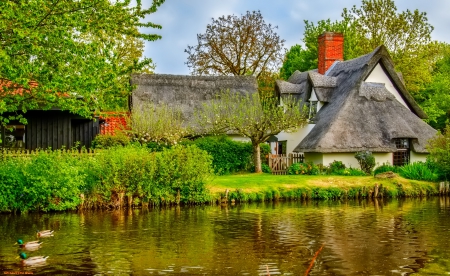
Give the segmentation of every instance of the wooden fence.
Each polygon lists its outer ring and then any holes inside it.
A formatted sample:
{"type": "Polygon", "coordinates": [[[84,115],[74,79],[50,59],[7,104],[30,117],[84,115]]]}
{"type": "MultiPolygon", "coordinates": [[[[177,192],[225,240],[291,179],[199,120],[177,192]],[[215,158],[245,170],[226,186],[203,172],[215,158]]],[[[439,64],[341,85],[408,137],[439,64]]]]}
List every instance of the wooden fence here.
{"type": "Polygon", "coordinates": [[[29,157],[37,154],[42,151],[49,152],[54,152],[58,151],[62,154],[83,155],[92,155],[99,151],[98,150],[94,151],[93,149],[73,150],[66,149],[64,150],[62,149],[53,151],[49,149],[44,150],[42,149],[31,150],[23,149],[0,148],[0,159],[4,159],[12,157],[29,157]]]}
{"type": "Polygon", "coordinates": [[[301,153],[291,153],[287,155],[285,154],[280,154],[276,155],[274,154],[270,154],[268,160],[269,166],[272,172],[272,174],[277,175],[283,175],[287,174],[287,170],[289,166],[295,163],[303,163],[304,161],[304,155],[301,153]]]}

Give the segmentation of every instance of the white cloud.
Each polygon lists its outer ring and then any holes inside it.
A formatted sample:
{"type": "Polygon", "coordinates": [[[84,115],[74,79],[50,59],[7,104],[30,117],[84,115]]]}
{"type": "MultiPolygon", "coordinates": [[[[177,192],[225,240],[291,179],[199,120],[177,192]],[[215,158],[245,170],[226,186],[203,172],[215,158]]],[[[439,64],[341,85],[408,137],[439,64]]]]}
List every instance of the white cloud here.
{"type": "MultiPolygon", "coordinates": [[[[147,18],[152,22],[163,25],[163,30],[149,29],[148,33],[156,33],[163,36],[162,40],[146,43],[145,55],[151,58],[157,63],[156,72],[170,74],[190,74],[186,64],[187,55],[184,51],[188,45],[197,45],[196,37],[198,33],[203,33],[211,19],[224,15],[234,14],[239,15],[244,14],[248,11],[260,10],[266,22],[278,26],[277,33],[286,40],[285,47],[288,48],[293,45],[301,42],[304,30],[303,19],[314,23],[322,19],[340,20],[343,8],[362,5],[360,0],[343,0],[339,1],[319,0],[230,0],[226,1],[220,0],[167,0],[156,13],[147,18]]],[[[450,36],[447,29],[450,24],[450,17],[448,13],[450,6],[450,0],[435,0],[431,1],[413,0],[397,0],[395,3],[399,12],[408,9],[412,10],[417,9],[423,12],[427,12],[428,20],[435,28],[432,35],[435,40],[450,42],[450,36]]]]}

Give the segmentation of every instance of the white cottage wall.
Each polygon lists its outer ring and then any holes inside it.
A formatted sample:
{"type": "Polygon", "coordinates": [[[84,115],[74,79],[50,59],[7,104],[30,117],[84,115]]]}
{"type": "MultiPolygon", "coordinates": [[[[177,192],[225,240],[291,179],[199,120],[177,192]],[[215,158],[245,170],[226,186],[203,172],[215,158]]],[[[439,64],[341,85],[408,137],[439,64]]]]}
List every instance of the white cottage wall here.
{"type": "Polygon", "coordinates": [[[398,91],[393,84],[388,76],[385,72],[380,64],[377,64],[374,69],[366,79],[365,82],[384,83],[387,90],[392,93],[399,102],[403,105],[409,109],[409,108],[406,103],[403,99],[398,91]]]}
{"type": "Polygon", "coordinates": [[[308,124],[294,132],[289,133],[285,132],[281,132],[277,135],[278,141],[287,141],[286,152],[287,154],[292,153],[293,153],[293,151],[300,141],[302,141],[315,125],[316,124],[308,124]]]}

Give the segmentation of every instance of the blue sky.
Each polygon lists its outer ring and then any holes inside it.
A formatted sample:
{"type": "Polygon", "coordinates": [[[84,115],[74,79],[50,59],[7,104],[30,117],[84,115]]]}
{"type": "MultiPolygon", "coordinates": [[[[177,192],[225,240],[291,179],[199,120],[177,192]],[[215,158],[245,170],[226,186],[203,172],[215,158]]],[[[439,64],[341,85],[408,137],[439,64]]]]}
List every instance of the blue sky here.
{"type": "MultiPolygon", "coordinates": [[[[156,64],[155,73],[162,74],[189,75],[190,71],[186,65],[187,55],[184,51],[188,45],[197,45],[197,34],[205,32],[206,25],[211,22],[211,18],[232,14],[241,15],[247,11],[260,10],[266,22],[278,27],[277,32],[284,41],[284,48],[289,48],[293,45],[300,44],[304,30],[304,20],[316,22],[322,19],[340,20],[343,8],[350,8],[354,5],[361,6],[361,0],[227,0],[167,0],[157,11],[146,19],[152,22],[162,25],[162,30],[152,29],[145,31],[151,33],[156,33],[162,35],[162,39],[154,42],[146,42],[144,55],[153,59],[156,64]]],[[[399,12],[409,9],[427,13],[428,21],[434,28],[432,39],[450,43],[450,34],[448,30],[450,26],[450,0],[397,0],[395,3],[399,12]]]]}

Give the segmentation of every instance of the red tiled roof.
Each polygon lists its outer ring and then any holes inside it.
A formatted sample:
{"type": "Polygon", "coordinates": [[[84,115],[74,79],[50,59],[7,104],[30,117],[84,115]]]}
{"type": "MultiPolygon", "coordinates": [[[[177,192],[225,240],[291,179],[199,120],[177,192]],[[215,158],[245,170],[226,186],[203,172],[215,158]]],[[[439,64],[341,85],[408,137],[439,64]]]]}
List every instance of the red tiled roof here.
{"type": "Polygon", "coordinates": [[[116,131],[127,129],[127,117],[130,115],[129,112],[103,112],[100,118],[103,122],[101,125],[100,129],[100,133],[103,134],[115,135],[116,131]]]}
{"type": "MultiPolygon", "coordinates": [[[[8,80],[2,79],[0,79],[0,96],[6,96],[6,94],[17,95],[15,94],[23,95],[23,91],[30,92],[30,90],[26,89],[22,86],[18,84],[14,84],[14,83],[8,80]],[[6,92],[3,89],[3,87],[7,87],[6,92]]],[[[28,83],[30,88],[36,88],[38,85],[38,83],[34,81],[29,81],[29,83],[28,83]]]]}

